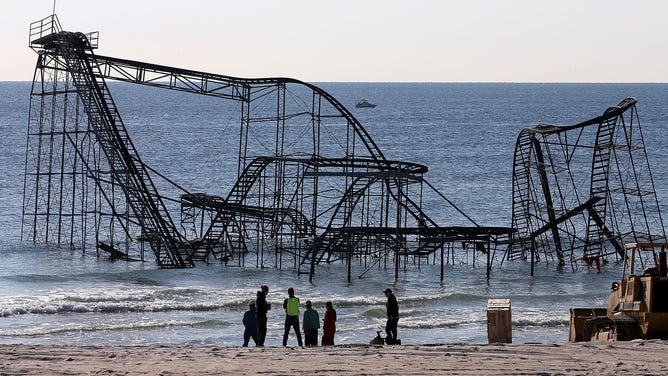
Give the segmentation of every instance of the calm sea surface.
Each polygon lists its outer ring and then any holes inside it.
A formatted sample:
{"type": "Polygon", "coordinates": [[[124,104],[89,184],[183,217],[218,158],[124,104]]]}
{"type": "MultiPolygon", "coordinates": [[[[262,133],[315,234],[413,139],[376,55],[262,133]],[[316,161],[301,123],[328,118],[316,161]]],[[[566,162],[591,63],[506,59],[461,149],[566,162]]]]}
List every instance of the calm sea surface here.
{"type": "MultiPolygon", "coordinates": [[[[514,342],[562,342],[568,339],[569,307],[605,306],[610,282],[618,278],[618,266],[606,265],[602,273],[556,271],[553,265],[538,264],[535,277],[529,277],[529,264],[507,262],[487,279],[483,268],[466,265],[447,265],[443,283],[439,279],[439,266],[408,267],[394,282],[394,270],[375,269],[348,284],[344,265],[319,266],[313,283],[291,270],[226,268],[216,264],[184,270],[157,270],[152,261],[141,263],[114,262],[62,248],[38,246],[20,241],[21,207],[30,82],[0,82],[0,287],[0,343],[120,345],[241,345],[242,337],[241,316],[261,284],[270,285],[269,301],[276,307],[270,314],[267,346],[281,345],[283,318],[281,304],[290,286],[303,301],[310,299],[323,316],[324,302],[331,299],[338,313],[336,344],[367,343],[385,323],[384,288],[393,287],[400,304],[399,336],[404,344],[450,343],[486,343],[486,305],[489,298],[511,298],[514,342]]],[[[665,141],[668,135],[668,84],[499,84],[330,83],[319,84],[352,111],[388,157],[429,165],[427,179],[480,225],[510,226],[512,157],[515,139],[521,129],[543,123],[566,125],[592,118],[627,97],[635,97],[663,212],[668,214],[668,168],[665,141]],[[361,97],[379,105],[373,109],[358,109],[353,106],[361,97]]],[[[235,176],[208,177],[203,166],[209,163],[230,163],[225,153],[210,152],[222,138],[236,137],[236,123],[215,109],[208,99],[128,85],[112,85],[112,92],[132,137],[144,161],[162,172],[171,170],[185,187],[225,196],[235,176]],[[223,128],[211,134],[214,125],[223,128]]]]}

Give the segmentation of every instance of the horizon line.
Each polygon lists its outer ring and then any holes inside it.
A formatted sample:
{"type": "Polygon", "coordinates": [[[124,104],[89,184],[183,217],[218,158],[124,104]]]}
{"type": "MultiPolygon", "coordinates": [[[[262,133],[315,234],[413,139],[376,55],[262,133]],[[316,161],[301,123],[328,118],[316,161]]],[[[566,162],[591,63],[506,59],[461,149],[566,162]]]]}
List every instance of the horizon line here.
{"type": "MultiPolygon", "coordinates": [[[[377,84],[668,84],[668,82],[660,81],[346,81],[326,80],[320,81],[318,80],[310,81],[294,78],[302,82],[315,83],[354,83],[377,84]]],[[[6,80],[0,79],[0,82],[5,83],[16,82],[14,83],[25,82],[32,82],[32,80],[6,80]]],[[[123,81],[111,80],[107,80],[110,82],[121,82],[123,81]]],[[[124,82],[128,84],[132,82],[124,82]]]]}

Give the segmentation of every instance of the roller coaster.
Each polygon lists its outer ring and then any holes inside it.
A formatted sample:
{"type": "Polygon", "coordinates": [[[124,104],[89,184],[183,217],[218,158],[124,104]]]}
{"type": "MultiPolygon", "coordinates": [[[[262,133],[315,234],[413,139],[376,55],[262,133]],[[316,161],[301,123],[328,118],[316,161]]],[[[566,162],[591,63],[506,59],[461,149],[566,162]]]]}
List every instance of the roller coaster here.
{"type": "MultiPolygon", "coordinates": [[[[39,54],[31,94],[23,205],[22,238],[35,242],[61,244],[85,251],[92,248],[117,258],[144,260],[147,244],[160,268],[187,268],[199,262],[220,262],[230,266],[245,266],[255,260],[255,267],[291,267],[313,278],[317,264],[341,261],[351,265],[353,259],[364,260],[365,272],[375,265],[394,265],[396,273],[402,265],[440,256],[441,263],[454,260],[455,246],[485,253],[489,265],[497,239],[509,237],[511,228],[480,226],[437,191],[452,212],[452,218],[459,218],[459,226],[440,226],[421,208],[424,189],[435,189],[424,178],[427,167],[416,163],[388,160],[359,121],[335,98],[316,86],[289,78],[244,79],[99,55],[94,53],[98,43],[98,33],[64,32],[55,14],[31,24],[29,44],[39,54]],[[236,182],[226,195],[189,191],[143,162],[112,95],[109,80],[219,98],[219,106],[239,121],[238,146],[236,182]],[[158,187],[167,185],[179,192],[177,196],[165,196],[158,187]]],[[[231,171],[209,171],[211,175],[231,171]]]]}
{"type": "Polygon", "coordinates": [[[506,260],[531,260],[533,264],[539,261],[555,261],[559,267],[569,264],[573,268],[582,265],[599,269],[604,262],[624,258],[624,243],[651,242],[663,242],[666,238],[659,205],[634,98],[626,98],[617,105],[608,108],[602,115],[574,125],[560,126],[545,124],[521,130],[516,142],[513,169],[512,227],[517,230],[506,252],[506,260]]]}
{"type": "Polygon", "coordinates": [[[445,263],[483,263],[489,272],[492,265],[514,260],[555,261],[560,267],[569,262],[574,268],[618,254],[625,241],[664,242],[665,234],[633,98],[608,109],[602,116],[571,126],[542,125],[521,131],[516,143],[513,170],[512,227],[480,226],[424,178],[428,166],[387,158],[360,122],[337,99],[315,85],[289,78],[247,79],[98,55],[98,33],[64,32],[55,14],[30,25],[29,45],[38,55],[31,93],[26,154],[21,238],[37,243],[56,244],[127,260],[144,260],[147,245],[159,268],[188,268],[200,263],[220,262],[227,266],[292,268],[312,279],[319,264],[341,262],[347,265],[349,280],[354,262],[364,267],[360,277],[375,266],[394,267],[396,276],[402,266],[432,262],[441,264],[441,280],[445,263]],[[143,161],[114,99],[110,82],[120,82],[215,98],[217,110],[227,112],[239,131],[224,133],[236,150],[235,160],[221,170],[209,169],[206,175],[229,175],[234,184],[225,195],[218,186],[207,187],[207,192],[192,192],[143,161]],[[452,225],[439,225],[424,204],[426,195],[439,199],[438,214],[452,221],[452,225]]]}

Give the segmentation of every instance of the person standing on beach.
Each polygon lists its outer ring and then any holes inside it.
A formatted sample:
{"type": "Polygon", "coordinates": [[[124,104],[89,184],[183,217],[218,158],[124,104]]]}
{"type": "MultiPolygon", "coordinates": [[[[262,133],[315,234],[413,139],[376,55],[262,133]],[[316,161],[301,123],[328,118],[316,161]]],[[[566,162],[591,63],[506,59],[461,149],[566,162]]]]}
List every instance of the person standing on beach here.
{"type": "Polygon", "coordinates": [[[334,346],[334,336],[336,329],[336,311],[333,307],[331,301],[327,301],[326,304],[326,309],[323,326],[322,346],[334,346]]]}
{"type": "Polygon", "coordinates": [[[288,290],[289,297],[284,300],[283,307],[286,311],[286,315],[284,328],[283,343],[283,347],[287,346],[288,335],[291,327],[294,328],[295,333],[297,337],[299,347],[303,347],[302,339],[299,327],[299,305],[300,303],[298,298],[294,296],[294,290],[291,286],[288,290]]]}
{"type": "Polygon", "coordinates": [[[397,300],[391,289],[387,288],[384,293],[387,298],[386,308],[387,310],[387,321],[385,329],[387,336],[385,340],[387,344],[397,344],[397,329],[399,317],[399,309],[397,300]]]}
{"type": "Polygon", "coordinates": [[[256,315],[256,305],[254,301],[249,304],[249,310],[245,312],[244,316],[242,321],[245,328],[244,333],[244,338],[243,347],[247,347],[249,342],[250,338],[252,338],[257,347],[258,345],[258,321],[256,315]]]}
{"type": "Polygon", "coordinates": [[[317,311],[313,308],[310,300],[305,302],[306,308],[303,318],[304,340],[306,346],[309,347],[314,346],[318,346],[318,330],[320,327],[319,315],[317,311]]]}
{"type": "Polygon", "coordinates": [[[256,302],[256,315],[258,323],[258,341],[257,346],[261,347],[264,346],[267,330],[267,313],[271,308],[271,304],[267,303],[266,299],[266,295],[269,293],[269,289],[267,285],[262,285],[260,291],[257,291],[256,302]]]}

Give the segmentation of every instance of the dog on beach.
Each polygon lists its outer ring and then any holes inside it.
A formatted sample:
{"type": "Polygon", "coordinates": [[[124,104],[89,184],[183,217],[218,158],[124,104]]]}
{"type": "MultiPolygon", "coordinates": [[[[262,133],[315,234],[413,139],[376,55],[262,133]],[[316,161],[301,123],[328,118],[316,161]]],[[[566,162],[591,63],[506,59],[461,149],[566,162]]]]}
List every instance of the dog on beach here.
{"type": "Polygon", "coordinates": [[[392,345],[401,345],[401,341],[402,340],[398,339],[395,341],[390,340],[390,341],[387,340],[380,335],[381,331],[379,330],[377,333],[376,337],[373,338],[370,342],[371,345],[385,345],[383,344],[392,345]]]}
{"type": "Polygon", "coordinates": [[[370,344],[373,345],[384,345],[385,343],[385,339],[380,335],[381,331],[379,331],[381,330],[377,331],[377,336],[370,341],[370,344]]]}

